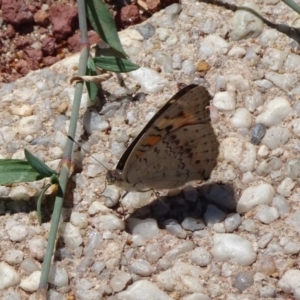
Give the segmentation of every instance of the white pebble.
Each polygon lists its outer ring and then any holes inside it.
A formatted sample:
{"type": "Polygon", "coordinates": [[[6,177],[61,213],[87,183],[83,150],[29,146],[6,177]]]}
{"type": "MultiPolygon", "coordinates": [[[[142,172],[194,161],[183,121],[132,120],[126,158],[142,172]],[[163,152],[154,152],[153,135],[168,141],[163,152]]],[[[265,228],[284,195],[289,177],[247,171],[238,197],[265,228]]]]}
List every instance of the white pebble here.
{"type": "Polygon", "coordinates": [[[38,289],[41,275],[41,271],[35,271],[27,277],[21,281],[20,286],[24,291],[32,293],[34,292],[38,289]]]}
{"type": "Polygon", "coordinates": [[[280,195],[278,195],[274,197],[272,203],[273,206],[276,207],[281,217],[282,217],[290,211],[289,202],[282,196],[280,195]]]}
{"type": "Polygon", "coordinates": [[[56,263],[52,265],[51,264],[48,280],[48,282],[58,287],[63,287],[68,285],[69,277],[68,279],[68,274],[64,267],[60,263],[56,263]]]}
{"type": "Polygon", "coordinates": [[[256,218],[260,220],[260,222],[264,223],[265,224],[269,224],[273,222],[279,218],[279,213],[277,209],[273,207],[270,207],[266,205],[260,205],[258,208],[256,215],[256,218]]]}
{"type": "Polygon", "coordinates": [[[250,9],[250,11],[245,9],[240,9],[236,10],[232,19],[233,29],[231,33],[231,38],[234,40],[239,40],[249,38],[256,38],[262,33],[264,24],[262,20],[259,16],[261,16],[261,12],[259,8],[256,4],[247,2],[249,3],[243,3],[242,6],[250,9]],[[254,10],[258,15],[251,13],[251,10],[254,10]]]}
{"type": "Polygon", "coordinates": [[[215,260],[219,262],[224,262],[226,261],[232,263],[236,263],[244,266],[251,265],[256,259],[256,254],[251,243],[247,240],[239,236],[234,234],[225,233],[223,234],[215,234],[213,239],[214,245],[211,252],[215,260]]]}
{"type": "Polygon", "coordinates": [[[220,111],[231,111],[235,109],[236,103],[235,93],[230,91],[223,91],[225,92],[220,92],[216,93],[213,99],[213,105],[220,111]]]}
{"type": "Polygon", "coordinates": [[[273,72],[268,72],[265,74],[265,78],[271,81],[272,83],[280,88],[286,92],[289,92],[298,80],[298,78],[297,74],[289,73],[280,74],[273,72]]]}
{"type": "Polygon", "coordinates": [[[105,214],[107,215],[102,215],[92,218],[91,223],[92,225],[101,230],[107,230],[112,231],[119,230],[123,230],[125,226],[123,221],[116,216],[112,214],[105,214]]]}
{"type": "Polygon", "coordinates": [[[293,71],[299,71],[300,61],[300,55],[294,53],[290,53],[287,58],[284,65],[286,71],[290,72],[293,71]]]}
{"type": "Polygon", "coordinates": [[[232,232],[238,228],[241,223],[241,218],[239,214],[237,213],[233,213],[226,218],[224,222],[225,223],[225,227],[227,232],[232,232]]]}
{"type": "Polygon", "coordinates": [[[235,47],[232,47],[230,51],[228,52],[228,56],[232,57],[241,58],[245,56],[246,55],[246,51],[244,47],[237,46],[233,46],[235,47]]]}
{"type": "Polygon", "coordinates": [[[6,262],[12,265],[16,264],[20,264],[23,260],[24,255],[23,251],[20,250],[10,249],[9,250],[5,252],[4,259],[6,262]]]}
{"type": "Polygon", "coordinates": [[[151,195],[151,191],[141,192],[143,193],[139,192],[131,191],[132,192],[128,192],[121,200],[122,206],[127,209],[132,210],[140,208],[145,206],[149,204],[150,202],[151,195]]]}
{"type": "Polygon", "coordinates": [[[126,286],[127,284],[131,279],[131,275],[125,272],[120,272],[116,274],[111,278],[111,279],[109,283],[112,288],[114,292],[119,292],[123,290],[126,286]]]}
{"type": "Polygon", "coordinates": [[[28,246],[30,253],[31,256],[41,261],[43,260],[47,245],[47,241],[44,238],[40,237],[35,237],[37,238],[33,238],[28,241],[28,246]]]}
{"type": "Polygon", "coordinates": [[[212,258],[210,253],[203,247],[196,247],[191,253],[191,254],[190,258],[193,263],[199,266],[204,267],[208,266],[210,263],[212,258]]]}
{"type": "Polygon", "coordinates": [[[263,31],[260,37],[260,42],[262,46],[267,47],[272,45],[274,41],[276,41],[278,38],[279,33],[274,29],[267,29],[263,31]]]}
{"type": "Polygon", "coordinates": [[[231,125],[236,128],[248,128],[251,126],[252,122],[252,117],[250,113],[247,109],[243,108],[238,108],[234,114],[231,119],[231,125]]]}
{"type": "Polygon", "coordinates": [[[21,116],[28,116],[32,115],[33,111],[34,108],[32,106],[25,104],[24,105],[18,106],[14,106],[10,108],[11,114],[21,116]]]}
{"type": "Polygon", "coordinates": [[[15,270],[15,269],[6,263],[4,262],[0,262],[0,291],[4,290],[4,289],[18,285],[20,282],[20,275],[15,270]]]}
{"type": "Polygon", "coordinates": [[[286,58],[288,53],[277,49],[271,48],[267,48],[266,53],[265,51],[264,55],[262,59],[262,63],[266,66],[265,67],[273,71],[277,71],[283,67],[283,64],[286,58]]]}
{"type": "Polygon", "coordinates": [[[42,126],[42,124],[38,116],[34,115],[32,116],[30,116],[22,118],[19,123],[18,127],[18,131],[20,135],[24,137],[28,135],[36,133],[41,130],[42,126]]]}
{"type": "Polygon", "coordinates": [[[157,72],[151,69],[143,67],[140,68],[134,71],[128,73],[131,77],[139,83],[144,91],[148,93],[157,93],[163,90],[163,89],[167,84],[166,80],[157,72]]]}
{"type": "Polygon", "coordinates": [[[215,34],[210,34],[204,38],[202,42],[199,50],[200,52],[200,59],[204,60],[216,54],[225,54],[228,52],[229,48],[229,43],[219,36],[215,34]]]}
{"type": "Polygon", "coordinates": [[[249,211],[255,206],[259,204],[270,204],[275,194],[275,190],[274,189],[270,184],[265,183],[258,185],[249,187],[243,191],[241,196],[237,204],[236,210],[238,214],[244,213],[249,211]]]}
{"type": "Polygon", "coordinates": [[[266,145],[269,149],[274,150],[274,149],[283,147],[286,143],[291,137],[292,135],[288,128],[276,127],[272,127],[267,130],[265,135],[261,142],[262,144],[266,145]]]}
{"type": "Polygon", "coordinates": [[[60,234],[63,238],[66,245],[68,247],[72,249],[75,249],[82,244],[83,240],[80,231],[81,230],[70,223],[62,223],[60,227],[60,234]]]}
{"type": "Polygon", "coordinates": [[[260,158],[264,158],[268,156],[269,154],[269,150],[267,146],[265,145],[261,145],[258,150],[257,155],[260,158]]]}
{"type": "Polygon", "coordinates": [[[134,218],[130,218],[128,221],[128,225],[131,233],[135,235],[137,234],[142,236],[147,239],[150,239],[158,236],[159,232],[159,229],[156,220],[148,218],[148,219],[143,220],[134,218]]]}
{"type": "Polygon", "coordinates": [[[292,241],[288,241],[284,246],[284,251],[286,254],[290,254],[294,255],[299,253],[300,249],[300,244],[296,242],[292,241]]]}
{"type": "Polygon", "coordinates": [[[294,133],[298,136],[300,136],[300,118],[296,118],[298,119],[293,119],[291,122],[291,124],[293,132],[294,133]]]}
{"type": "Polygon", "coordinates": [[[100,116],[98,112],[94,110],[89,109],[84,113],[83,120],[83,125],[87,133],[91,134],[95,131],[106,131],[109,126],[109,123],[105,120],[103,116],[100,116]]]}
{"type": "MultiPolygon", "coordinates": [[[[242,92],[245,92],[249,90],[249,83],[246,79],[245,80],[241,74],[229,74],[227,77],[228,81],[229,79],[228,86],[231,84],[237,89],[242,92]]],[[[229,88],[228,89],[229,91],[229,88]]]]}
{"type": "Polygon", "coordinates": [[[165,300],[171,300],[173,299],[166,294],[166,293],[161,290],[153,283],[149,281],[145,280],[139,280],[128,287],[125,291],[118,293],[118,298],[122,299],[131,300],[137,300],[135,299],[144,300],[154,299],[165,300]]]}
{"type": "Polygon", "coordinates": [[[145,253],[148,259],[152,262],[157,262],[164,254],[164,252],[163,245],[162,245],[159,243],[151,243],[147,244],[145,249],[145,253]]]}
{"type": "Polygon", "coordinates": [[[245,97],[245,108],[249,110],[250,112],[254,112],[255,111],[257,107],[261,106],[263,103],[263,99],[261,93],[258,91],[254,91],[253,94],[249,95],[245,97]]]}
{"type": "Polygon", "coordinates": [[[24,240],[28,234],[29,233],[28,230],[27,226],[22,224],[17,224],[13,226],[8,230],[8,233],[10,240],[16,242],[20,242],[24,240]]]}
{"type": "Polygon", "coordinates": [[[286,117],[292,110],[289,101],[282,97],[277,97],[268,103],[266,107],[266,111],[256,117],[256,123],[262,123],[269,127],[274,126],[272,125],[277,125],[283,121],[286,117]]]}
{"type": "Polygon", "coordinates": [[[94,215],[100,212],[104,214],[107,213],[111,212],[111,209],[110,209],[104,205],[100,202],[99,201],[95,201],[93,202],[92,202],[88,209],[89,216],[90,215],[94,215]]]}
{"type": "Polygon", "coordinates": [[[21,186],[15,186],[17,187],[13,187],[10,192],[9,195],[10,198],[15,201],[22,201],[20,200],[28,201],[30,198],[30,192],[28,188],[29,187],[21,186]]]}
{"type": "Polygon", "coordinates": [[[73,211],[71,214],[70,219],[70,221],[73,225],[82,229],[82,228],[86,228],[88,225],[88,220],[86,214],[73,211]]]}
{"type": "Polygon", "coordinates": [[[149,276],[155,271],[153,267],[152,267],[150,263],[143,259],[137,259],[130,265],[129,269],[130,273],[133,273],[143,277],[148,276],[149,276]]]}
{"type": "Polygon", "coordinates": [[[284,292],[288,294],[293,294],[296,300],[299,300],[300,298],[300,287],[299,282],[300,274],[300,270],[296,269],[290,269],[286,271],[282,277],[278,282],[278,287],[284,292]]]}
{"type": "Polygon", "coordinates": [[[225,158],[226,161],[232,162],[241,172],[253,171],[254,169],[256,158],[256,150],[255,146],[250,143],[239,138],[233,137],[228,137],[221,142],[220,149],[220,156],[225,158]]]}
{"type": "Polygon", "coordinates": [[[285,197],[289,197],[292,193],[292,191],[296,184],[297,183],[290,178],[291,177],[286,177],[279,185],[277,188],[277,192],[282,196],[285,197]]]}

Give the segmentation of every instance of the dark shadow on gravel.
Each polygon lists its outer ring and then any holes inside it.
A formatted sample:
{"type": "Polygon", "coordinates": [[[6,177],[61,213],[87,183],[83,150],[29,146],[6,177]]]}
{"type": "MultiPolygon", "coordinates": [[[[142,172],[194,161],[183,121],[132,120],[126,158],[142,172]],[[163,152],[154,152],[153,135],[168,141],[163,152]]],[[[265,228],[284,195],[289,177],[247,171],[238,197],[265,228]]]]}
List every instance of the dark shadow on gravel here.
{"type": "Polygon", "coordinates": [[[231,184],[211,183],[209,184],[205,184],[191,191],[191,194],[185,191],[175,196],[159,196],[148,205],[138,209],[127,218],[136,218],[141,219],[152,218],[156,220],[160,228],[165,228],[164,222],[169,219],[175,219],[180,224],[185,218],[189,217],[202,220],[209,204],[214,205],[227,214],[235,212],[237,201],[235,192],[231,184]]]}
{"type": "Polygon", "coordinates": [[[247,7],[239,6],[233,5],[235,4],[223,3],[222,1],[216,0],[199,0],[199,2],[201,2],[217,6],[222,7],[228,10],[230,10],[234,12],[237,10],[243,10],[247,11],[256,16],[260,19],[268,26],[273,29],[275,29],[280,32],[286,35],[297,42],[298,43],[300,43],[300,32],[298,28],[289,26],[290,25],[284,24],[276,24],[268,20],[262,16],[252,9],[247,7]]]}

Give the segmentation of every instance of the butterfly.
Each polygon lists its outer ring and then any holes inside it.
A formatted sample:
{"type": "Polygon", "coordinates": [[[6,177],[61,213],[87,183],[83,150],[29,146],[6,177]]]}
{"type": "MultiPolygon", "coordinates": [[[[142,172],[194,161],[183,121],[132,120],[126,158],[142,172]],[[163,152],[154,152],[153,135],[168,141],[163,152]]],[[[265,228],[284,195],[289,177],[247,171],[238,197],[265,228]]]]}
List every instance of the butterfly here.
{"type": "Polygon", "coordinates": [[[175,94],[153,117],[125,151],[114,170],[109,170],[107,174],[107,179],[108,183],[117,185],[127,191],[143,191],[151,189],[155,190],[168,189],[173,189],[182,186],[189,181],[202,180],[208,179],[213,168],[215,167],[217,160],[219,144],[211,124],[210,117],[209,108],[211,97],[206,88],[192,84],[185,87],[175,94]]]}

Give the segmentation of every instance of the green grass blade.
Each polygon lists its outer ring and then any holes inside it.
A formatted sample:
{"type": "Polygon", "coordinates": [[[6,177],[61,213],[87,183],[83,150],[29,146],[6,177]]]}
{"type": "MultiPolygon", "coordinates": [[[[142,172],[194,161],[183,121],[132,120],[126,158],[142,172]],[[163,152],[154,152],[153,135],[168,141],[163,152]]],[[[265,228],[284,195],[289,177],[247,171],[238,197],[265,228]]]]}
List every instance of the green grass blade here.
{"type": "Polygon", "coordinates": [[[0,185],[10,184],[20,182],[29,182],[39,180],[43,178],[44,177],[35,170],[34,170],[28,162],[24,160],[12,159],[1,159],[0,162],[0,185]]]}
{"type": "Polygon", "coordinates": [[[50,182],[49,185],[48,183],[44,189],[43,189],[38,198],[37,203],[37,213],[39,225],[43,224],[42,223],[42,216],[41,207],[42,201],[47,190],[52,184],[50,182]]]}
{"type": "Polygon", "coordinates": [[[110,56],[104,56],[102,57],[97,57],[93,58],[93,60],[96,66],[101,68],[102,69],[118,73],[124,73],[133,71],[141,67],[133,63],[126,59],[110,56]]]}
{"type": "Polygon", "coordinates": [[[300,9],[299,5],[292,0],[282,0],[282,2],[283,2],[290,7],[299,14],[300,14],[300,9]]]}
{"type": "Polygon", "coordinates": [[[56,174],[58,173],[47,166],[47,165],[38,158],[31,153],[27,150],[26,149],[24,150],[25,156],[28,162],[33,169],[44,177],[50,177],[54,174],[56,174]]]}
{"type": "MultiPolygon", "coordinates": [[[[94,101],[98,93],[98,87],[95,83],[91,82],[86,82],[86,86],[88,91],[89,97],[92,102],[94,101]]],[[[89,58],[88,61],[87,66],[86,75],[94,76],[97,75],[96,68],[95,64],[94,63],[93,59],[89,58]]]]}
{"type": "Polygon", "coordinates": [[[120,57],[126,58],[126,54],[121,44],[115,24],[114,20],[108,8],[103,0],[86,0],[86,9],[88,18],[91,24],[94,29],[98,34],[111,48],[115,49],[119,53],[120,57]]]}

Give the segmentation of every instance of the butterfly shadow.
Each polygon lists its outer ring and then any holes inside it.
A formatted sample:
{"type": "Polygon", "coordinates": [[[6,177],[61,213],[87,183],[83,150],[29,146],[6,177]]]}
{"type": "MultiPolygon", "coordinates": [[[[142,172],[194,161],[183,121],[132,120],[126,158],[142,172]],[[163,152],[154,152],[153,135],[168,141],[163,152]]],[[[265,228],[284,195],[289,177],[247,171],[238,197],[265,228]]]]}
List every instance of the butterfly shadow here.
{"type": "Polygon", "coordinates": [[[174,196],[161,196],[157,193],[157,198],[149,204],[143,207],[138,209],[128,216],[127,221],[131,218],[136,218],[141,219],[152,218],[157,221],[159,228],[164,229],[166,224],[171,220],[176,220],[180,225],[186,218],[192,218],[204,224],[204,222],[208,217],[210,221],[218,218],[220,211],[224,213],[225,218],[227,214],[234,213],[236,208],[237,200],[236,194],[232,185],[219,183],[208,183],[195,188],[190,188],[184,189],[178,194],[174,196]]]}

